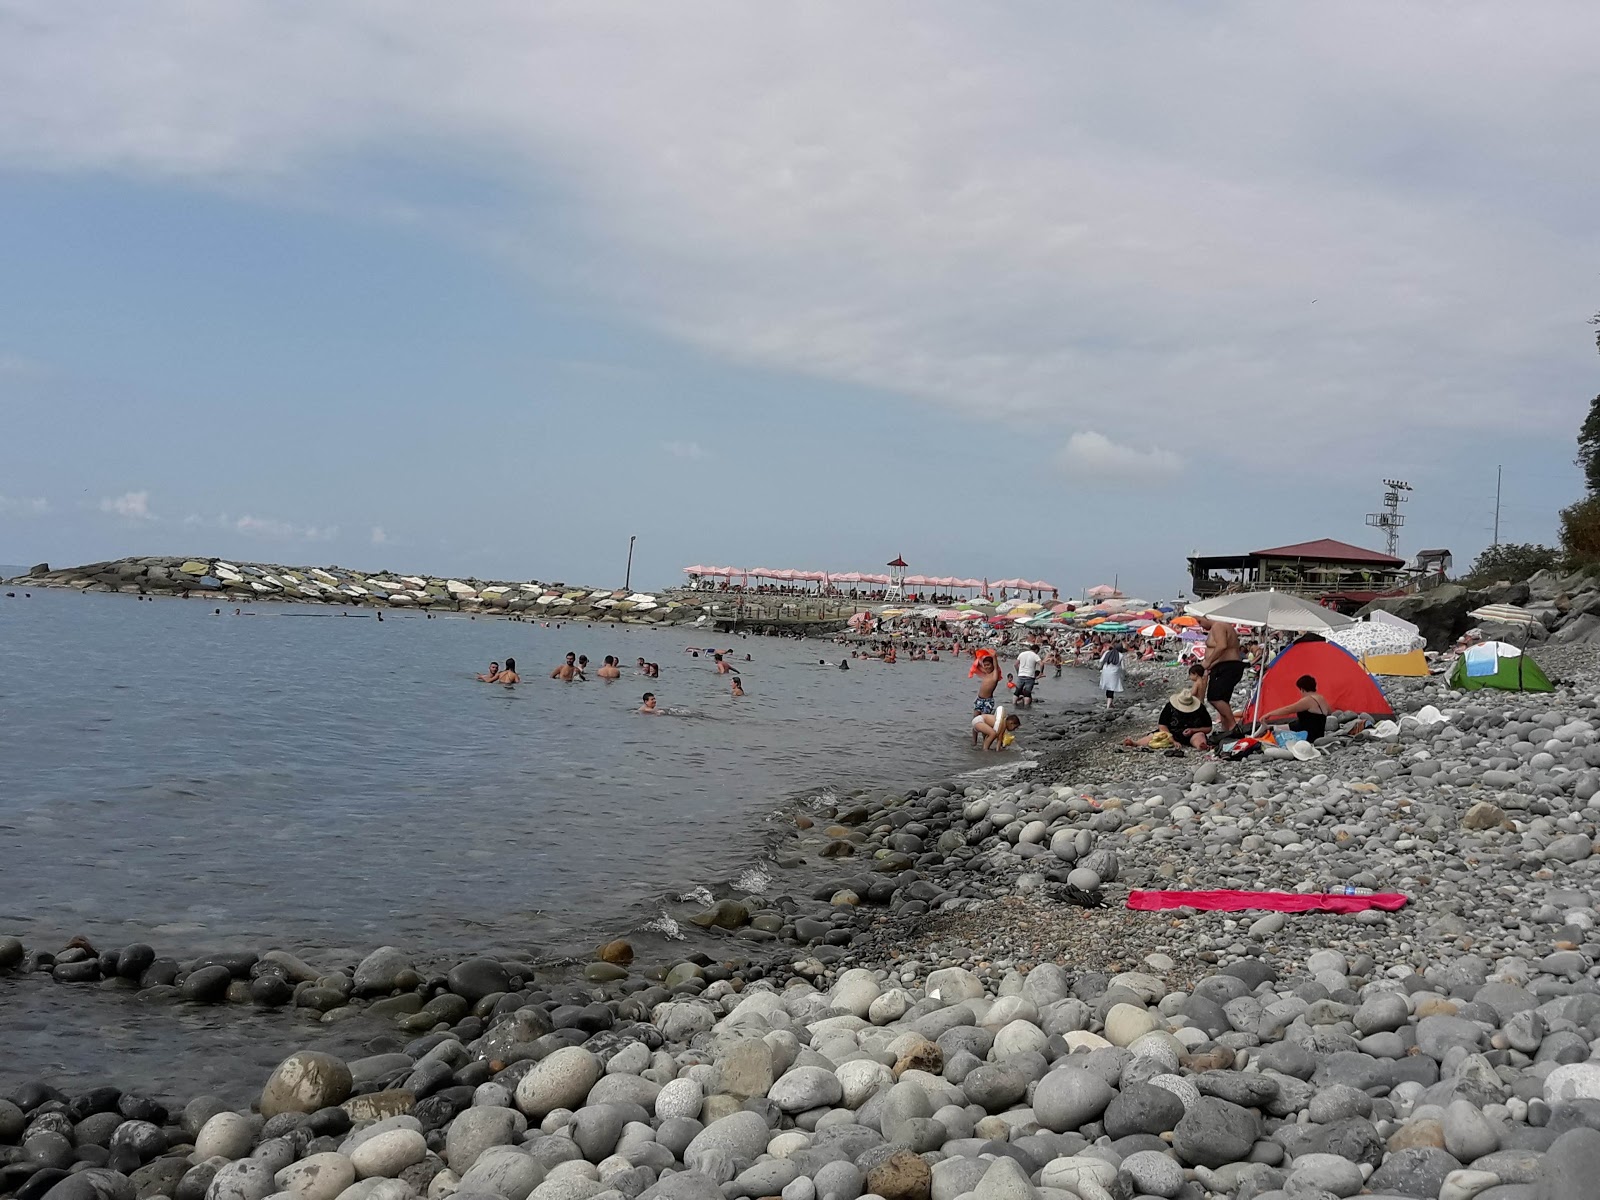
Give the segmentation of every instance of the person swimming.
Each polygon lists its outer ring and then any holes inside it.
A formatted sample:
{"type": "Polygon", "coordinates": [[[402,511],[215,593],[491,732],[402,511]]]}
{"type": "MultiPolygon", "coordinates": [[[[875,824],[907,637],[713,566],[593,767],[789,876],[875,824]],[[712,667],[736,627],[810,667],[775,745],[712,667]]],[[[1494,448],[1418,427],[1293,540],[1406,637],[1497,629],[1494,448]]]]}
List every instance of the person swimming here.
{"type": "Polygon", "coordinates": [[[663,711],[658,708],[655,695],[651,692],[645,692],[642,698],[642,705],[637,711],[642,714],[651,715],[662,715],[663,711]]]}
{"type": "Polygon", "coordinates": [[[498,661],[491,661],[487,674],[480,674],[476,676],[478,681],[489,682],[497,682],[501,671],[500,665],[498,661]]]}
{"type": "Polygon", "coordinates": [[[565,661],[551,672],[550,678],[566,681],[583,678],[576,661],[576,652],[568,652],[565,657],[565,661]]]}
{"type": "Polygon", "coordinates": [[[619,679],[621,674],[617,659],[613,656],[607,656],[597,672],[597,678],[609,681],[619,679]]]}
{"type": "Polygon", "coordinates": [[[731,682],[731,695],[735,697],[741,697],[745,695],[741,680],[738,675],[734,675],[731,682]]]}
{"type": "Polygon", "coordinates": [[[838,664],[838,669],[847,671],[850,669],[848,660],[842,658],[838,664]]]}
{"type": "Polygon", "coordinates": [[[494,681],[507,686],[521,682],[520,678],[515,669],[515,659],[508,657],[505,661],[504,667],[494,681]]]}
{"type": "Polygon", "coordinates": [[[731,672],[732,668],[724,659],[722,653],[714,653],[715,671],[719,674],[727,674],[731,672]]]}

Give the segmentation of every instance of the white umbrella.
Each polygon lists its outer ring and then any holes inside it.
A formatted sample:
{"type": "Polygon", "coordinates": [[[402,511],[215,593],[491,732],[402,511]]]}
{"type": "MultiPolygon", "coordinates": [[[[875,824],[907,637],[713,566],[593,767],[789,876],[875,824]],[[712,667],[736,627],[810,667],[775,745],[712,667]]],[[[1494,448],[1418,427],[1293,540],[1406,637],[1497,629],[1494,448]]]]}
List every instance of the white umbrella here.
{"type": "MultiPolygon", "coordinates": [[[[1324,633],[1356,624],[1353,619],[1289,593],[1268,590],[1225,595],[1187,605],[1188,613],[1232,624],[1261,627],[1263,636],[1270,630],[1324,633]]],[[[1259,728],[1260,708],[1258,703],[1252,733],[1259,728]]]]}
{"type": "Polygon", "coordinates": [[[1284,631],[1321,633],[1355,624],[1353,619],[1290,593],[1269,590],[1231,594],[1189,604],[1186,610],[1191,614],[1239,625],[1256,626],[1284,631]]]}

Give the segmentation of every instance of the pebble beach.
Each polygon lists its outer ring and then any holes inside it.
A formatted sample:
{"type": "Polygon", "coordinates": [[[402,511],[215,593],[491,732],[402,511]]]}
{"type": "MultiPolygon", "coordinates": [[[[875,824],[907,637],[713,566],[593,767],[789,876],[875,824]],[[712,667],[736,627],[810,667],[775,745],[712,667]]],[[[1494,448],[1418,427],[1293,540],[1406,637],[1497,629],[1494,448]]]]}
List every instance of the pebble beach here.
{"type": "Polygon", "coordinates": [[[1215,761],[1121,751],[1120,734],[1150,721],[1168,682],[1153,676],[1118,713],[1085,714],[1031,766],[982,781],[815,801],[792,814],[770,877],[688,894],[679,917],[700,931],[694,952],[646,959],[623,937],[598,945],[587,962],[559,965],[506,955],[434,963],[395,945],[343,954],[263,946],[185,958],[181,946],[0,943],[0,972],[49,982],[63,1008],[88,988],[143,1006],[205,1006],[246,1025],[264,1008],[288,1014],[311,1033],[360,1022],[360,1051],[296,1050],[261,1078],[252,1102],[26,1079],[0,1105],[0,1194],[68,1200],[479,1197],[507,1200],[858,1200],[1094,1200],[1380,1196],[1471,1200],[1578,1200],[1600,1184],[1600,1042],[1595,827],[1600,791],[1600,662],[1590,646],[1568,646],[1540,655],[1558,690],[1542,696],[1450,692],[1439,678],[1388,681],[1400,724],[1393,737],[1325,738],[1318,759],[1215,761]],[[1404,909],[1343,914],[1127,910],[1129,888],[1403,892],[1404,909]]]}

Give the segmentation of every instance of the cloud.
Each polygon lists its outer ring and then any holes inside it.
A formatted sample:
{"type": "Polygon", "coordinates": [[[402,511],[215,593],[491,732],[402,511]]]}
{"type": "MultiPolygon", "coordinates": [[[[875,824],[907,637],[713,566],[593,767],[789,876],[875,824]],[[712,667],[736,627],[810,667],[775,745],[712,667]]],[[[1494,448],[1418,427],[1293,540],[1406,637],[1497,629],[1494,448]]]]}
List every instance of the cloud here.
{"type": "Polygon", "coordinates": [[[662,443],[662,449],[671,456],[682,459],[703,459],[709,457],[708,452],[696,441],[668,441],[662,443]]]}
{"type": "Polygon", "coordinates": [[[39,497],[16,497],[0,494],[0,515],[40,516],[50,512],[50,506],[46,499],[39,497]]]}
{"type": "Polygon", "coordinates": [[[1129,483],[1136,483],[1151,476],[1176,474],[1183,467],[1182,459],[1172,451],[1154,446],[1143,449],[1119,443],[1096,431],[1084,431],[1073,434],[1060,453],[1060,461],[1071,473],[1088,476],[1125,477],[1129,483]]]}
{"type": "Polygon", "coordinates": [[[1191,437],[1212,452],[1233,453],[1232,422],[1271,412],[1250,453],[1300,437],[1304,417],[1333,413],[1318,439],[1371,444],[1374,424],[1399,446],[1420,435],[1493,434],[1509,411],[1534,433],[1573,423],[1565,383],[1591,365],[1581,320],[1594,306],[1590,263],[1600,246],[1588,179],[1600,77],[1591,67],[1600,6],[1551,0],[1533,23],[1514,5],[1448,3],[1167,7],[1157,19],[1137,6],[745,6],[532,5],[486,0],[465,25],[450,6],[371,0],[296,8],[154,0],[135,9],[57,0],[10,21],[0,42],[0,167],[114,173],[429,224],[722,359],[896,393],[971,416],[1082,430],[1112,395],[1130,412],[1183,405],[1211,416],[1191,437]],[[420,188],[368,168],[374,160],[412,162],[440,147],[432,164],[488,186],[420,188]]]}
{"type": "Polygon", "coordinates": [[[338,537],[338,526],[299,526],[294,523],[274,518],[245,515],[232,522],[232,528],[240,533],[269,540],[319,542],[332,541],[338,537]]]}
{"type": "Polygon", "coordinates": [[[158,519],[149,509],[148,491],[131,491],[117,497],[102,499],[99,503],[99,511],[132,520],[151,521],[158,519]]]}
{"type": "Polygon", "coordinates": [[[382,545],[389,544],[391,539],[383,527],[379,526],[373,526],[370,535],[370,540],[373,545],[382,545]]]}
{"type": "Polygon", "coordinates": [[[281,519],[247,514],[236,518],[224,513],[210,518],[191,512],[183,518],[182,524],[187,527],[204,527],[237,533],[264,540],[318,542],[334,541],[339,535],[339,526],[300,525],[281,519]]]}

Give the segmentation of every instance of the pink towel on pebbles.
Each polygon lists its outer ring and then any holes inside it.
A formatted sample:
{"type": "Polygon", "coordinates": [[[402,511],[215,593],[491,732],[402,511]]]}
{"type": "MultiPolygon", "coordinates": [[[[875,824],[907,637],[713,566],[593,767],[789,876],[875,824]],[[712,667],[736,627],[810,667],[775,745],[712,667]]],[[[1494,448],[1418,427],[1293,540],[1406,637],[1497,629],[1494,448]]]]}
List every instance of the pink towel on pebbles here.
{"type": "Polygon", "coordinates": [[[1129,892],[1126,905],[1129,909],[1150,911],[1183,907],[1217,911],[1264,910],[1284,912],[1322,911],[1340,913],[1354,913],[1371,909],[1398,910],[1408,902],[1408,897],[1398,893],[1381,893],[1365,895],[1349,895],[1341,893],[1316,893],[1252,892],[1225,890],[1203,891],[1136,891],[1129,892]]]}

